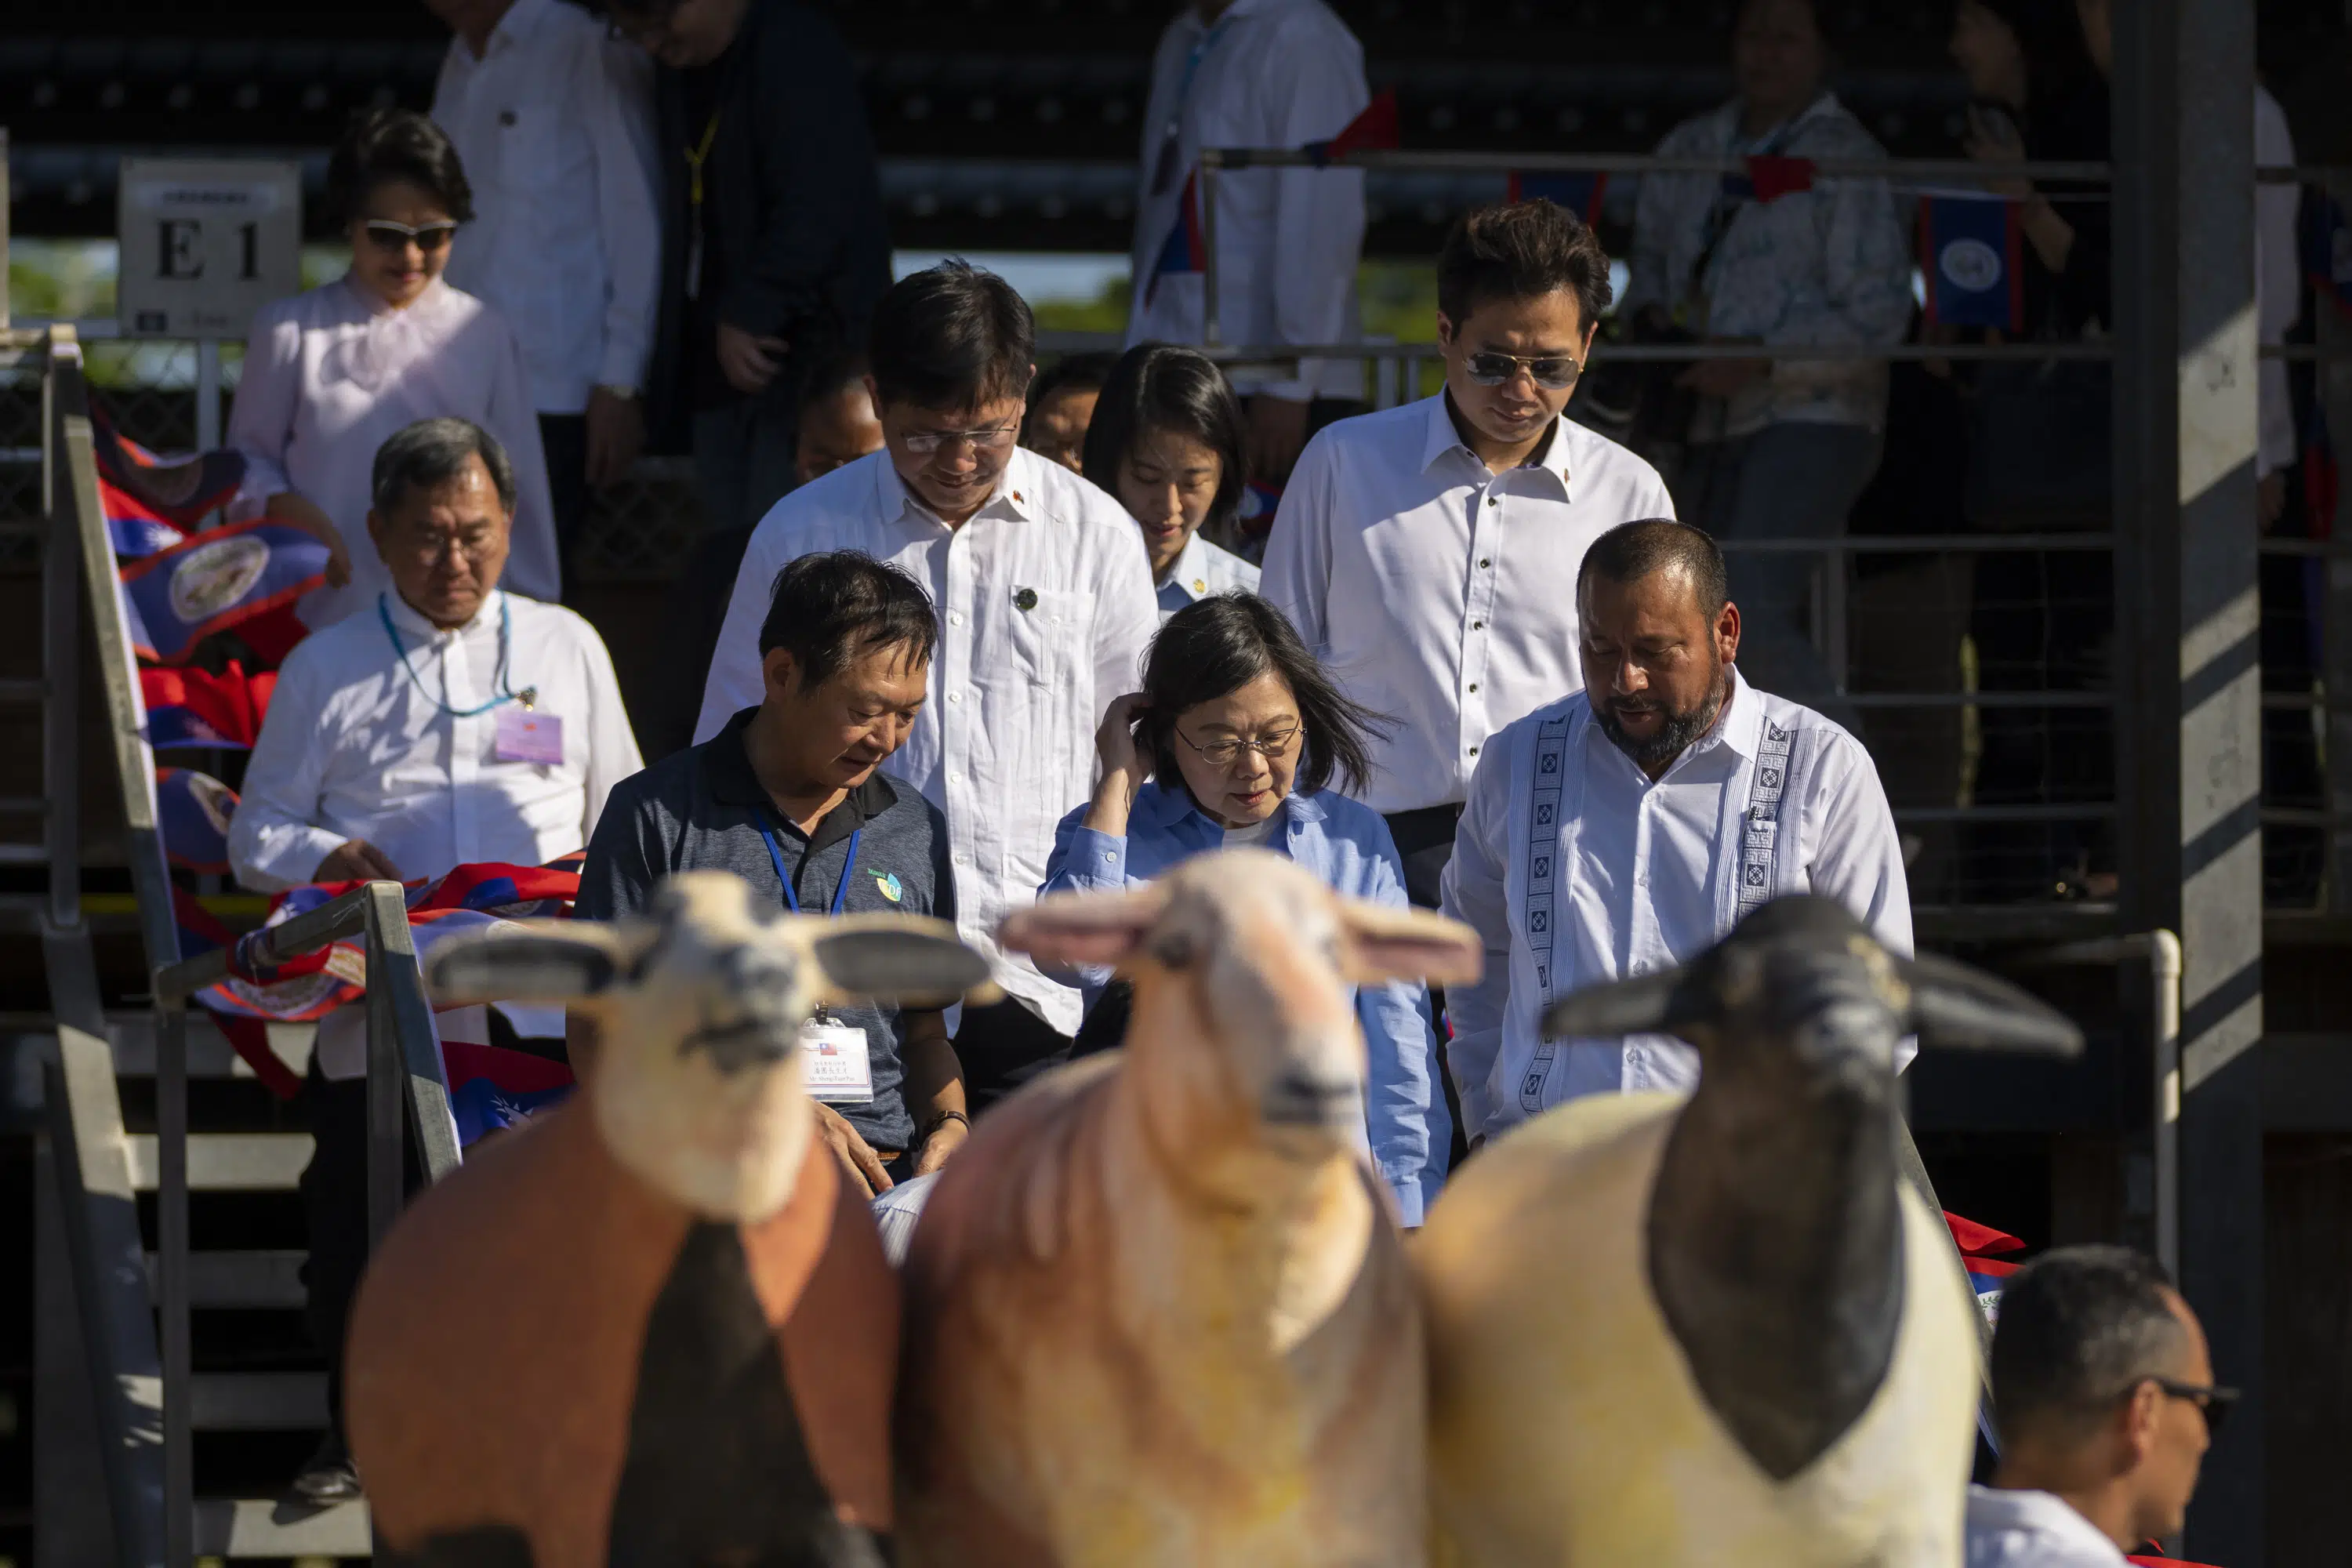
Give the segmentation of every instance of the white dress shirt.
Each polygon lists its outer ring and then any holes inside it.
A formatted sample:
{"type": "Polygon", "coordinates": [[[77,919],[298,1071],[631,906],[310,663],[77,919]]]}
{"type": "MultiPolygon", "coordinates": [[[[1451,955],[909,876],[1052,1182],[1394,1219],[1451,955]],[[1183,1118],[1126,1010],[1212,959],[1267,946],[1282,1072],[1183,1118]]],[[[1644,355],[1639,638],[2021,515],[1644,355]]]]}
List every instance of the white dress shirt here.
{"type": "Polygon", "coordinates": [[[1075,1034],[1082,1013],[1078,990],[995,948],[992,932],[1005,913],[1032,901],[1044,880],[1060,817],[1088,796],[1094,772],[1094,732],[1110,701],[1139,688],[1143,652],[1159,622],[1148,559],[1138,526],[1118,501],[1058,464],[1014,447],[992,500],[951,530],[903,485],[886,451],[869,455],[787,494],[758,525],[748,546],[714,655],[695,739],[707,741],[737,711],[761,700],[759,639],[777,572],[800,555],[852,548],[904,568],[927,589],[941,622],[924,707],[885,770],[918,789],[946,815],[955,874],[960,935],[992,958],[997,982],[1062,1034],[1075,1034]]]}
{"type": "Polygon", "coordinates": [[[493,860],[534,866],[583,847],[613,785],[643,767],[605,647],[590,624],[571,610],[497,591],[465,628],[440,632],[393,591],[384,601],[415,679],[404,669],[375,605],[304,639],[287,658],[250,759],[229,839],[229,857],[243,885],[268,892],[310,882],[320,859],[347,839],[362,837],[383,851],[405,879],[436,877],[461,864],[493,860]],[[564,760],[559,764],[498,760],[498,708],[458,718],[506,693],[530,691],[535,710],[562,721],[564,760]],[[502,608],[512,616],[501,673],[502,608]]]}
{"type": "Polygon", "coordinates": [[[1260,590],[1261,568],[1203,539],[1196,531],[1172,564],[1165,579],[1156,584],[1161,622],[1198,599],[1238,590],[1254,594],[1260,590]]]}
{"type": "Polygon", "coordinates": [[[643,388],[654,334],[660,269],[650,58],[632,45],[611,38],[603,21],[564,0],[514,0],[478,58],[462,38],[452,38],[438,78],[431,113],[455,142],[472,188],[476,215],[452,251],[448,281],[494,305],[510,321],[522,346],[533,406],[545,414],[579,414],[595,384],[643,388]]]}
{"type": "Polygon", "coordinates": [[[2044,1491],[1997,1489],[1973,1485],[1969,1488],[1966,1517],[1966,1568],[2123,1568],[2128,1560],[2102,1531],[2059,1497],[2044,1491]]]}
{"type": "Polygon", "coordinates": [[[501,443],[515,471],[517,503],[505,582],[519,593],[553,602],[562,591],[543,449],[517,340],[502,316],[478,299],[436,279],[407,308],[394,310],[347,279],[265,306],[254,319],[226,437],[247,459],[247,474],[231,510],[237,518],[258,514],[269,497],[290,489],[321,508],[340,529],[350,554],[353,580],[342,589],[321,587],[299,601],[299,615],[315,629],[372,606],[392,581],[366,531],[373,459],[382,443],[419,419],[455,416],[473,420],[501,443]]]}
{"type": "Polygon", "coordinates": [[[1574,582],[1587,548],[1602,531],[1630,520],[1674,516],[1673,500],[1654,468],[1627,449],[1565,418],[1529,463],[1496,476],[1463,443],[1443,395],[1330,425],[1307,445],[1284,493],[1264,558],[1264,594],[1287,615],[1350,698],[1399,721],[1390,737],[1373,742],[1374,774],[1362,797],[1383,814],[1463,801],[1487,736],[1581,684],[1574,582]]]}
{"type": "MultiPolygon", "coordinates": [[[[1234,0],[1214,26],[1204,26],[1196,8],[1187,5],[1169,26],[1157,50],[1144,122],[1133,256],[1133,296],[1128,342],[1203,342],[1205,295],[1202,273],[1154,274],[1179,217],[1181,197],[1202,147],[1296,148],[1333,138],[1365,110],[1370,100],[1360,44],[1323,0],[1234,0]],[[1171,125],[1177,130],[1172,161],[1163,153],[1171,125]],[[1171,177],[1155,190],[1163,162],[1171,177]]],[[[1363,174],[1360,170],[1294,168],[1218,173],[1214,231],[1221,339],[1233,346],[1349,343],[1361,337],[1356,279],[1365,225],[1363,174]]],[[[1306,361],[1297,367],[1235,367],[1236,388],[1295,399],[1363,396],[1362,367],[1355,361],[1306,361]]]]}
{"type": "Polygon", "coordinates": [[[1660,1035],[1604,1041],[1545,1042],[1538,1022],[1548,1004],[1588,985],[1669,969],[1699,956],[1763,898],[1806,891],[1838,898],[1891,952],[1912,952],[1911,915],[1900,844],[1877,773],[1860,742],[1822,715],[1747,685],[1733,670],[1731,693],[1717,724],[1653,782],[1594,723],[1583,692],[1540,709],[1501,731],[1480,760],[1442,887],[1442,910],[1477,930],[1487,955],[1483,980],[1446,990],[1454,1037],[1448,1052],[1470,1135],[1493,1134],[1547,1108],[1587,1094],[1691,1088],[1698,1074],[1697,1051],[1660,1035]],[[1777,825],[1760,850],[1748,848],[1759,810],[1777,825]]]}
{"type": "MultiPolygon", "coordinates": [[[[2263,345],[2282,344],[2300,316],[2302,280],[2297,229],[2302,187],[2290,184],[2257,184],[2255,190],[2255,264],[2259,339],[2263,345]]],[[[2258,478],[2294,465],[2300,451],[2285,361],[2264,358],[2258,367],[2258,478]]],[[[2258,165],[2293,165],[2296,150],[2287,118],[2273,94],[2258,86],[2255,92],[2254,128],[2255,159],[2258,165]]]]}

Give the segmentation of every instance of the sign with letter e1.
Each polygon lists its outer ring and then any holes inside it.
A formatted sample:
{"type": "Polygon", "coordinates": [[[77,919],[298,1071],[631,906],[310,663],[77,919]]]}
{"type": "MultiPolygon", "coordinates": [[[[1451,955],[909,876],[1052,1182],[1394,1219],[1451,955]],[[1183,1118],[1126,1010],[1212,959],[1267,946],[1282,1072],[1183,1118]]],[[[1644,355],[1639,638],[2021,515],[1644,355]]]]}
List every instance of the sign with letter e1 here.
{"type": "Polygon", "coordinates": [[[301,205],[299,166],[291,162],[125,158],[121,164],[118,209],[120,320],[126,335],[243,339],[259,305],[299,291],[301,205]]]}

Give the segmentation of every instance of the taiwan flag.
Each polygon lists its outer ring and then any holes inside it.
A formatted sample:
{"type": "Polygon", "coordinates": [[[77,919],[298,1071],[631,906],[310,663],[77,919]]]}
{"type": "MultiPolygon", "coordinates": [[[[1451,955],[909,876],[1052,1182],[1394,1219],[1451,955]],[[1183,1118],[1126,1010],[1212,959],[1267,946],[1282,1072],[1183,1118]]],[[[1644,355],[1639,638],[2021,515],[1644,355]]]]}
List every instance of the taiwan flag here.
{"type": "Polygon", "coordinates": [[[1512,171],[1508,176],[1507,198],[1510,203],[1545,199],[1581,218],[1589,226],[1598,221],[1607,188],[1607,174],[1600,173],[1512,171]]]}
{"type": "Polygon", "coordinates": [[[330,551],[310,531],[280,522],[258,520],[197,533],[182,543],[121,567],[124,607],[134,650],[142,658],[164,664],[184,663],[203,637],[291,604],[324,583],[330,551]]]}
{"type": "Polygon", "coordinates": [[[1176,217],[1146,287],[1145,304],[1152,303],[1161,279],[1172,275],[1201,275],[1206,271],[1207,253],[1198,198],[1198,174],[1189,172],[1181,188],[1176,217]]]}
{"type": "Polygon", "coordinates": [[[192,747],[250,749],[256,742],[278,677],[269,670],[248,676],[240,662],[232,659],[219,675],[196,668],[144,668],[139,673],[148,715],[148,742],[152,748],[192,747]]]}
{"type": "Polygon", "coordinates": [[[1971,194],[1940,194],[1922,197],[1918,210],[1918,262],[1926,280],[1926,319],[1931,323],[2021,331],[2024,320],[2021,232],[2017,205],[2002,197],[1971,194]]]}

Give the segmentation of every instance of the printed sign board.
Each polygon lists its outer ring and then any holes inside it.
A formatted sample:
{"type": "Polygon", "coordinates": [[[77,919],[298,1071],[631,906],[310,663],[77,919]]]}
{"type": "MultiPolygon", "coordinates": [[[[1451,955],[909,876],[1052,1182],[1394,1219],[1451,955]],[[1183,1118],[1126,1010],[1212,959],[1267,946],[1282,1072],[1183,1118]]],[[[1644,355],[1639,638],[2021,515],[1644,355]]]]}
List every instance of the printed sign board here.
{"type": "Polygon", "coordinates": [[[125,335],[242,340],[258,306],[299,290],[300,168],[291,162],[125,158],[121,166],[118,207],[120,319],[125,335]]]}

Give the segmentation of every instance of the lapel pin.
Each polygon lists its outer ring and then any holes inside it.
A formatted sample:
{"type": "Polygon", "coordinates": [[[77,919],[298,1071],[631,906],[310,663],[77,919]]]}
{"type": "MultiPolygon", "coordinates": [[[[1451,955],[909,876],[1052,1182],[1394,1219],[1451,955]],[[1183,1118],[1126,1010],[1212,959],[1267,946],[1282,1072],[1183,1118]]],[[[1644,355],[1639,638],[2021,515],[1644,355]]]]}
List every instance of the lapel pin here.
{"type": "Polygon", "coordinates": [[[1014,605],[1019,611],[1027,612],[1034,610],[1038,603],[1038,595],[1033,588],[1022,587],[1017,589],[1013,596],[1014,605]]]}

